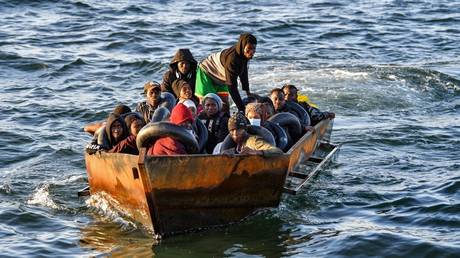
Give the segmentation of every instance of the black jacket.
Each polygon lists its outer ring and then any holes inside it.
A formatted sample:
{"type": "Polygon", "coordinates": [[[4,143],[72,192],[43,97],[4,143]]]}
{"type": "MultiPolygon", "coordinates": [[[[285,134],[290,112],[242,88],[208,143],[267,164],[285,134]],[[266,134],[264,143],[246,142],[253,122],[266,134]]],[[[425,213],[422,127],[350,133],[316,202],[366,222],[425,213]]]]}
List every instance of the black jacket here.
{"type": "Polygon", "coordinates": [[[169,65],[169,70],[164,74],[162,83],[161,84],[161,90],[164,92],[169,92],[173,94],[176,98],[178,97],[174,91],[172,87],[172,83],[177,79],[182,79],[186,81],[191,87],[193,92],[195,92],[195,83],[196,77],[197,63],[189,49],[179,49],[176,53],[169,65]],[[190,69],[188,73],[184,75],[179,72],[177,66],[179,61],[188,61],[190,64],[190,69]]]}
{"type": "Polygon", "coordinates": [[[226,70],[226,85],[228,86],[229,92],[238,109],[244,111],[244,106],[237,88],[238,85],[237,80],[238,76],[242,85],[243,90],[249,91],[248,70],[248,60],[244,55],[244,48],[248,42],[249,43],[257,44],[256,38],[252,34],[246,33],[241,34],[239,39],[235,46],[233,46],[222,51],[220,58],[222,63],[226,70]]]}

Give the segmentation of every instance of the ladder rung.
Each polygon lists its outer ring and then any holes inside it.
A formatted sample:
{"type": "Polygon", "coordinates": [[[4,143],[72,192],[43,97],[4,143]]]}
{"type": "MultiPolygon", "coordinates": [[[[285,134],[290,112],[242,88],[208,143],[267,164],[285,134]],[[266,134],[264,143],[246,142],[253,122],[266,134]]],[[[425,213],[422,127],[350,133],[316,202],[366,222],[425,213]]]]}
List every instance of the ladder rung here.
{"type": "Polygon", "coordinates": [[[304,179],[309,176],[306,174],[294,171],[291,171],[289,174],[289,176],[298,178],[303,179],[304,179]]]}
{"type": "Polygon", "coordinates": [[[289,188],[283,187],[283,193],[291,194],[292,195],[296,195],[297,193],[297,191],[289,188]]]}
{"type": "Polygon", "coordinates": [[[323,159],[318,157],[311,157],[306,161],[309,161],[315,163],[321,163],[323,159]]]}

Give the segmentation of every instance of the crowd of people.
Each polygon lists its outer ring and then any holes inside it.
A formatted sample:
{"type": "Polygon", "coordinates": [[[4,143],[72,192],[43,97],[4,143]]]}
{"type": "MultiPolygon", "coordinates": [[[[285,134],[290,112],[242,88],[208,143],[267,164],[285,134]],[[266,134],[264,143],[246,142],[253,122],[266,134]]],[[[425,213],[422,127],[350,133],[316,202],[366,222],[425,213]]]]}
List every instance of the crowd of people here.
{"type": "MultiPolygon", "coordinates": [[[[156,112],[161,109],[165,110],[165,116],[160,116],[195,138],[197,142],[202,141],[204,147],[198,152],[205,154],[245,154],[266,155],[281,154],[300,137],[284,127],[290,144],[277,145],[281,142],[280,125],[269,120],[277,114],[287,114],[300,125],[301,134],[314,130],[314,126],[322,120],[335,117],[334,113],[321,111],[311,103],[298,100],[298,88],[290,84],[271,90],[269,95],[265,97],[250,93],[248,74],[248,63],[253,57],[256,51],[257,39],[249,33],[242,33],[236,45],[210,55],[198,64],[189,49],[179,49],[175,54],[163,79],[161,84],[153,81],[146,82],[143,88],[145,100],[138,103],[134,113],[127,105],[119,105],[112,111],[104,122],[98,122],[86,126],[85,131],[95,135],[92,142],[86,148],[88,152],[105,151],[115,153],[127,153],[137,155],[139,151],[136,142],[136,137],[144,126],[157,122],[156,112]],[[202,123],[207,130],[206,139],[199,139],[197,129],[197,123],[202,123]],[[257,135],[259,126],[273,136],[274,143],[262,135],[257,135]],[[239,110],[230,115],[230,96],[239,110]],[[247,97],[242,99],[238,90],[238,77],[247,97]]],[[[166,135],[151,142],[146,155],[171,155],[190,154],[181,138],[166,135]]]]}

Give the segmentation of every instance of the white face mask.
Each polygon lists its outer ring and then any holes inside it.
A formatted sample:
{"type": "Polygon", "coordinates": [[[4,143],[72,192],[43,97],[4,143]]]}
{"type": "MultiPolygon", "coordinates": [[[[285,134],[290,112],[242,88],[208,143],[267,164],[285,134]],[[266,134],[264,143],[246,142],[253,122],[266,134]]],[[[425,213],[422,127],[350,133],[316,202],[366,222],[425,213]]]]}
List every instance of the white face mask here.
{"type": "Polygon", "coordinates": [[[253,118],[255,119],[249,119],[251,125],[258,126],[262,125],[261,124],[261,119],[257,119],[253,118]]]}

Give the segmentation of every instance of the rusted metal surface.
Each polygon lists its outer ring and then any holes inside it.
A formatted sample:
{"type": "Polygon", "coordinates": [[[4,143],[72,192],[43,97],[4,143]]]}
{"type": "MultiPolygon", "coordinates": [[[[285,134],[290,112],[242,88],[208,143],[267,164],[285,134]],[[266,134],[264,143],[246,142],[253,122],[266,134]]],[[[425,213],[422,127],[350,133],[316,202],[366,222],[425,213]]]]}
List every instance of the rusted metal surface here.
{"type": "Polygon", "coordinates": [[[213,155],[146,157],[145,164],[159,216],[156,222],[159,226],[162,235],[204,227],[226,224],[238,221],[247,216],[258,208],[278,206],[286,175],[289,158],[287,154],[275,157],[247,156],[233,156],[213,155]]]}
{"type": "Polygon", "coordinates": [[[92,155],[86,154],[85,157],[87,171],[91,194],[101,192],[105,192],[111,196],[118,202],[117,206],[122,209],[125,213],[130,215],[133,219],[143,225],[149,230],[153,229],[149,206],[147,202],[141,175],[138,166],[138,156],[126,154],[112,153],[105,153],[99,152],[92,155]],[[138,172],[136,179],[134,174],[133,169],[138,172]]]}
{"type": "Polygon", "coordinates": [[[141,150],[139,156],[125,154],[101,153],[85,156],[91,193],[103,191],[111,195],[131,217],[156,233],[163,236],[211,226],[223,225],[239,221],[260,208],[267,207],[277,207],[282,193],[288,170],[297,164],[301,159],[310,157],[317,146],[318,142],[325,134],[330,124],[330,120],[326,120],[315,126],[316,131],[305,135],[285,154],[279,156],[271,157],[240,155],[231,156],[223,155],[197,155],[163,156],[150,157],[145,155],[145,149],[141,150]],[[138,174],[132,172],[135,167],[138,174]]]}

